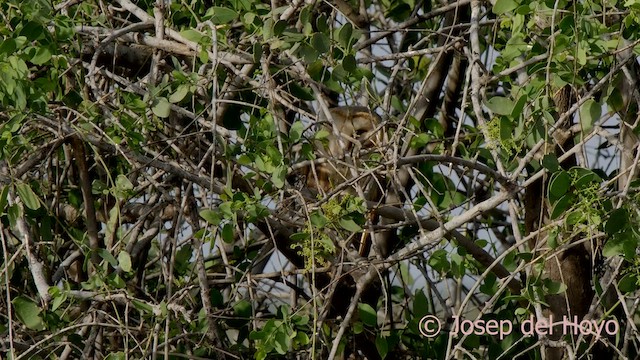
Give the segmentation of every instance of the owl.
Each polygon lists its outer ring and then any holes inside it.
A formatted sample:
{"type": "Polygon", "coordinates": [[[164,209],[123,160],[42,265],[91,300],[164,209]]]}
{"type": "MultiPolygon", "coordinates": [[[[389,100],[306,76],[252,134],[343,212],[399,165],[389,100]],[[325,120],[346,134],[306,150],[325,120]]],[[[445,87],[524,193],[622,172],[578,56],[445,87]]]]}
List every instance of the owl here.
{"type": "MultiPolygon", "coordinates": [[[[321,141],[317,140],[315,145],[318,157],[326,160],[315,166],[307,175],[307,186],[323,193],[328,193],[335,189],[345,182],[351,182],[345,189],[354,195],[358,195],[355,190],[358,185],[362,186],[362,191],[375,192],[371,187],[377,187],[372,182],[373,175],[364,175],[366,168],[363,163],[368,157],[365,150],[380,150],[383,139],[379,116],[366,107],[356,106],[343,106],[329,109],[331,118],[327,119],[323,112],[318,116],[319,129],[325,130],[328,134],[325,139],[321,141]]],[[[373,194],[365,195],[365,200],[375,200],[373,194]]]]}
{"type": "MultiPolygon", "coordinates": [[[[371,169],[376,165],[375,156],[381,156],[383,149],[384,133],[382,129],[380,117],[367,108],[358,106],[343,106],[329,109],[330,119],[323,114],[318,116],[318,131],[322,131],[327,136],[315,141],[316,157],[325,160],[307,169],[306,184],[308,188],[325,195],[335,193],[360,197],[367,201],[379,201],[384,193],[384,180],[371,169]]],[[[360,256],[368,256],[371,248],[371,234],[366,231],[358,236],[359,240],[357,246],[360,256]]],[[[373,210],[368,216],[369,223],[376,223],[377,217],[373,210]]]]}

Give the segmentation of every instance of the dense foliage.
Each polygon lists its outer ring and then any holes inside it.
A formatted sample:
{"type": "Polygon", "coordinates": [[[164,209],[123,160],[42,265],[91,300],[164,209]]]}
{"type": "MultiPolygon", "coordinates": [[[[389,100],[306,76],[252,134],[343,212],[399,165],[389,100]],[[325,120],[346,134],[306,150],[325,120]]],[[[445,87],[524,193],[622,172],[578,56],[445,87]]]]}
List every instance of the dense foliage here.
{"type": "Polygon", "coordinates": [[[0,0],[0,288],[0,346],[8,358],[266,358],[469,359],[540,358],[548,346],[585,359],[600,350],[615,358],[636,358],[640,340],[637,330],[640,266],[636,257],[639,235],[638,128],[637,54],[640,50],[640,1],[459,0],[455,2],[406,0],[271,1],[249,0],[139,0],[0,0]],[[330,134],[316,123],[331,107],[364,104],[380,117],[384,142],[367,151],[357,148],[342,160],[319,156],[330,134]],[[522,333],[522,323],[547,316],[554,295],[560,295],[568,311],[597,325],[613,321],[620,327],[606,336],[568,336],[562,340],[522,333]],[[309,188],[308,178],[323,162],[351,166],[351,177],[327,192],[309,188]],[[550,264],[576,248],[587,249],[578,276],[560,266],[560,279],[548,275],[550,264]],[[513,324],[513,331],[504,334],[456,333],[456,319],[475,320],[480,330],[492,321],[513,324]],[[382,254],[374,243],[370,252],[358,255],[357,244],[386,235],[394,243],[389,254],[382,254]],[[362,197],[359,180],[373,176],[384,193],[375,199],[362,197]],[[581,280],[592,293],[579,306],[563,297],[581,280]],[[424,336],[434,327],[423,320],[431,314],[443,325],[439,334],[424,336]]]}

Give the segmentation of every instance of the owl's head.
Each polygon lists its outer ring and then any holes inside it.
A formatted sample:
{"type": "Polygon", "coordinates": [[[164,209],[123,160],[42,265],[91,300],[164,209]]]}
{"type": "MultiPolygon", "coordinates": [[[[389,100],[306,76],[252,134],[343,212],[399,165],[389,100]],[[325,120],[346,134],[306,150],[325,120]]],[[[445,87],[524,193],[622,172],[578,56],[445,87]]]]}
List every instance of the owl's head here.
{"type": "Polygon", "coordinates": [[[324,116],[320,116],[319,120],[322,125],[329,133],[328,139],[329,143],[328,145],[329,155],[339,158],[343,158],[355,148],[362,149],[373,147],[381,142],[380,117],[368,108],[359,106],[346,106],[329,109],[332,119],[327,120],[324,116]]]}
{"type": "Polygon", "coordinates": [[[320,156],[326,158],[327,162],[319,165],[316,169],[317,174],[308,180],[308,186],[327,192],[338,185],[356,176],[361,166],[357,161],[360,151],[374,148],[382,144],[383,132],[380,126],[381,121],[379,116],[366,107],[356,106],[345,106],[330,109],[331,118],[327,118],[322,112],[318,117],[318,125],[329,133],[324,144],[316,143],[316,149],[320,156]]]}

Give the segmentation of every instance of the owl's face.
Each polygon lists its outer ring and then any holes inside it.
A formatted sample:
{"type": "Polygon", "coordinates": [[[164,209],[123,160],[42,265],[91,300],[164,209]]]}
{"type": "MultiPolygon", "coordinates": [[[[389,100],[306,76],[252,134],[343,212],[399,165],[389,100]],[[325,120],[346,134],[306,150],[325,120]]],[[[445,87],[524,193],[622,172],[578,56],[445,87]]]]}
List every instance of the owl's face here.
{"type": "Polygon", "coordinates": [[[379,117],[367,108],[363,107],[343,107],[331,109],[333,120],[323,124],[330,134],[328,138],[329,142],[329,154],[339,159],[343,158],[356,148],[364,149],[372,147],[380,143],[381,133],[377,127],[380,122],[379,117]]]}
{"type": "Polygon", "coordinates": [[[382,131],[379,127],[380,118],[367,107],[340,107],[330,109],[332,119],[327,119],[323,114],[318,117],[319,122],[323,128],[329,132],[326,147],[318,143],[316,147],[319,156],[327,158],[327,162],[316,166],[317,179],[312,175],[308,182],[309,186],[328,193],[333,188],[357,176],[361,167],[358,160],[361,150],[374,148],[382,143],[382,131]]]}

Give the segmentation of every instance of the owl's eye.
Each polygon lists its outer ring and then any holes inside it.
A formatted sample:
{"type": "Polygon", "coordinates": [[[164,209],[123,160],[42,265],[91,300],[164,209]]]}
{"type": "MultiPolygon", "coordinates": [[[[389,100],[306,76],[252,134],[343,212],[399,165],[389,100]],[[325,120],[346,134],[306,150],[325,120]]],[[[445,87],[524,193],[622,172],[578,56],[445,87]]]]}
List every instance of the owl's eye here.
{"type": "Polygon", "coordinates": [[[355,134],[357,138],[359,138],[366,134],[368,131],[365,129],[359,129],[355,131],[355,134]]]}

